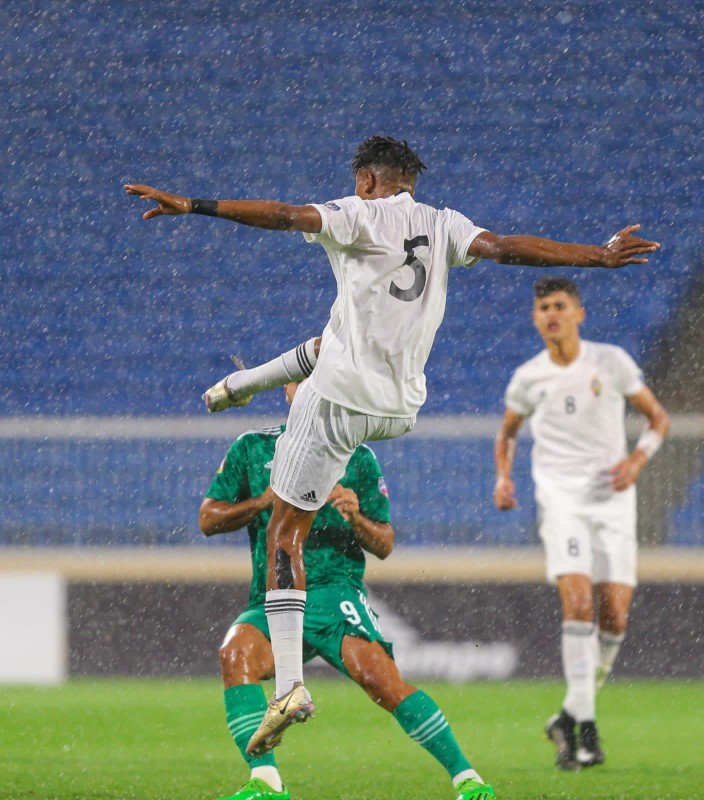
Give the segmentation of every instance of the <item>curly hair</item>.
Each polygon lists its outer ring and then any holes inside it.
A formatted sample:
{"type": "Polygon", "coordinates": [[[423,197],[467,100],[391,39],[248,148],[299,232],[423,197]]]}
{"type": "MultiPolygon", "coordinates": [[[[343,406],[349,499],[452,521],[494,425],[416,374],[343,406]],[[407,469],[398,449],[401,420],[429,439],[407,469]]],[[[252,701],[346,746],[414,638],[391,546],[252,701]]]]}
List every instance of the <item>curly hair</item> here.
{"type": "Polygon", "coordinates": [[[560,277],[546,277],[537,281],[534,285],[534,295],[536,299],[540,299],[556,292],[563,291],[575,299],[581,304],[581,297],[579,288],[576,283],[569,279],[560,277]]]}
{"type": "Polygon", "coordinates": [[[357,149],[356,154],[352,162],[352,169],[354,174],[365,168],[372,166],[384,166],[396,169],[405,174],[416,176],[428,167],[408,145],[407,140],[399,141],[393,137],[373,136],[365,140],[357,149]]]}

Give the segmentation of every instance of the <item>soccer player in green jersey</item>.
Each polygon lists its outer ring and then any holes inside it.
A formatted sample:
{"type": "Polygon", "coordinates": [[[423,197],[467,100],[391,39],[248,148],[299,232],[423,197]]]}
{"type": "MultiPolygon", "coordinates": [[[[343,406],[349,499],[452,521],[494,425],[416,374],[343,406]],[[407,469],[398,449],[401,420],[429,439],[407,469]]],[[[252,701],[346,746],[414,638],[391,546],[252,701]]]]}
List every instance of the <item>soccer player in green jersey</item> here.
{"type": "MultiPolygon", "coordinates": [[[[358,684],[373,702],[391,713],[406,733],[424,748],[448,771],[457,792],[457,800],[486,800],[495,796],[491,786],[485,785],[459,747],[444,716],[431,697],[404,681],[392,657],[392,644],[384,639],[374,610],[370,607],[364,582],[365,551],[384,559],[393,549],[394,531],[390,523],[388,496],[381,469],[372,451],[363,445],[356,448],[343,475],[315,520],[303,554],[309,583],[303,627],[304,660],[319,656],[358,684]]],[[[261,755],[248,755],[246,745],[267,711],[267,702],[260,681],[273,677],[274,663],[265,608],[267,539],[266,532],[274,501],[269,479],[276,442],[285,429],[284,425],[246,432],[231,445],[200,507],[200,527],[206,536],[248,527],[252,564],[252,579],[248,606],[233,622],[220,649],[227,724],[235,743],[251,770],[249,781],[228,800],[288,800],[290,796],[279,775],[273,749],[261,755]]],[[[284,387],[290,402],[299,384],[291,383],[284,387]]]]}

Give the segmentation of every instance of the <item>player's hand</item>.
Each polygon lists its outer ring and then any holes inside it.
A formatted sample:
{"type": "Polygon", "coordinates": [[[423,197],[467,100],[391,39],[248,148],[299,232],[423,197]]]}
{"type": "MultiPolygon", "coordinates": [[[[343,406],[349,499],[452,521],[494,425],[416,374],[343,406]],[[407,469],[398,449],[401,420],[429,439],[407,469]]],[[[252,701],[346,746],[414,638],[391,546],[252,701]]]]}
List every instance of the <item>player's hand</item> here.
{"type": "Polygon", "coordinates": [[[518,505],[515,495],[515,485],[511,478],[503,477],[499,477],[496,482],[494,492],[494,502],[498,510],[511,510],[517,507],[518,505]]]}
{"type": "Polygon", "coordinates": [[[358,497],[354,491],[343,486],[338,483],[333,489],[327,500],[347,522],[351,522],[356,515],[360,513],[358,497]]]}
{"type": "Polygon", "coordinates": [[[647,461],[647,457],[637,449],[626,458],[619,462],[610,470],[611,482],[612,488],[618,492],[623,491],[634,485],[637,481],[647,461]]]}
{"type": "Polygon", "coordinates": [[[124,186],[127,193],[132,195],[136,195],[145,200],[152,200],[158,204],[157,206],[144,213],[143,219],[147,220],[155,218],[162,215],[177,215],[190,213],[192,209],[192,203],[190,198],[170,193],[164,192],[149,186],[140,184],[128,184],[124,186]]]}
{"type": "Polygon", "coordinates": [[[660,243],[648,241],[634,235],[642,226],[638,224],[628,226],[617,233],[602,246],[602,266],[609,268],[619,268],[631,264],[647,263],[648,259],[642,256],[660,249],[660,243]]]}

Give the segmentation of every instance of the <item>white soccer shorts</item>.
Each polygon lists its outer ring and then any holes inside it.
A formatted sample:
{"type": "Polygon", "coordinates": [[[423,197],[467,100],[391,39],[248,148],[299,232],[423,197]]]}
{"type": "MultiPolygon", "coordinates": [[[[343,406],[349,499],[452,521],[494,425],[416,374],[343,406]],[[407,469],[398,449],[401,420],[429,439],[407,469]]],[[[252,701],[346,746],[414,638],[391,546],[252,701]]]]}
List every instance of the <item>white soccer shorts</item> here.
{"type": "Polygon", "coordinates": [[[279,497],[304,510],[318,510],[324,505],[331,491],[342,476],[353,451],[363,442],[395,438],[409,432],[415,424],[415,417],[406,418],[380,417],[366,414],[348,409],[320,397],[307,381],[299,386],[290,409],[286,430],[277,440],[270,481],[272,489],[279,497]]]}
{"type": "Polygon", "coordinates": [[[616,583],[634,587],[637,583],[637,552],[635,490],[628,490],[624,493],[618,493],[610,500],[606,502],[583,505],[570,502],[568,498],[538,497],[539,528],[546,555],[546,570],[548,579],[553,583],[560,576],[568,574],[581,574],[589,576],[593,583],[616,583]]]}

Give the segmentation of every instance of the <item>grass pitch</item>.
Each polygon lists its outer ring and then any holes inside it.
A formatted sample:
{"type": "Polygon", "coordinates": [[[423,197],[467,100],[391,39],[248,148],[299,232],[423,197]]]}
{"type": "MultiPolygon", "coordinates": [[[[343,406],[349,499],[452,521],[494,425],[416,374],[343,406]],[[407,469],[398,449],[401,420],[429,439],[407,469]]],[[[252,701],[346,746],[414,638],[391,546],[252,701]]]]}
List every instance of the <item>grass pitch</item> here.
{"type": "MultiPolygon", "coordinates": [[[[248,773],[225,728],[220,685],[216,681],[80,680],[57,689],[0,688],[0,799],[14,800],[210,800],[235,793],[248,773]]],[[[513,682],[505,684],[423,684],[442,708],[474,766],[494,786],[500,800],[553,800],[569,798],[612,800],[704,798],[704,721],[704,683],[659,682],[615,683],[608,685],[599,697],[599,724],[607,760],[604,765],[576,774],[558,772],[553,765],[554,755],[541,730],[546,718],[559,707],[563,691],[557,682],[513,682]]],[[[294,800],[453,800],[455,795],[445,772],[430,756],[405,736],[391,716],[373,706],[356,686],[346,681],[320,681],[309,684],[316,703],[316,719],[291,729],[277,752],[279,767],[294,800]]]]}

